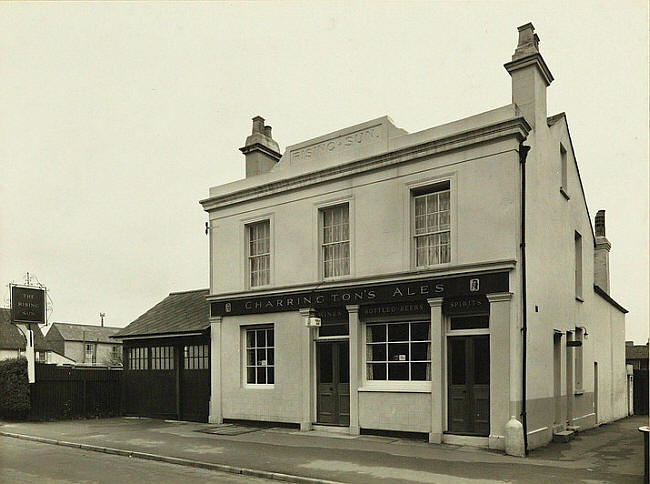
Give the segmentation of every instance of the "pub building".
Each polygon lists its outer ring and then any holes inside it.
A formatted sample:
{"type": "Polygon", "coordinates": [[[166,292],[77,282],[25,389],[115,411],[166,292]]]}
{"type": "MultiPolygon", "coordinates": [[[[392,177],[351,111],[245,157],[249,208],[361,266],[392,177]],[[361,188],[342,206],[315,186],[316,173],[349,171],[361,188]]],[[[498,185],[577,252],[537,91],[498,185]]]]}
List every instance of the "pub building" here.
{"type": "Polygon", "coordinates": [[[384,116],[287,147],[282,153],[263,117],[256,117],[243,149],[247,178],[213,188],[201,203],[209,218],[210,256],[209,320],[210,372],[209,423],[237,420],[290,423],[305,431],[316,429],[350,432],[389,431],[424,433],[431,443],[452,443],[503,449],[516,456],[561,436],[626,416],[624,343],[625,311],[609,294],[609,242],[605,236],[604,210],[598,213],[594,232],[586,203],[565,114],[546,116],[546,89],[554,79],[539,51],[539,40],[531,23],[519,27],[516,51],[505,67],[512,80],[512,102],[496,109],[411,134],[384,116]]]}

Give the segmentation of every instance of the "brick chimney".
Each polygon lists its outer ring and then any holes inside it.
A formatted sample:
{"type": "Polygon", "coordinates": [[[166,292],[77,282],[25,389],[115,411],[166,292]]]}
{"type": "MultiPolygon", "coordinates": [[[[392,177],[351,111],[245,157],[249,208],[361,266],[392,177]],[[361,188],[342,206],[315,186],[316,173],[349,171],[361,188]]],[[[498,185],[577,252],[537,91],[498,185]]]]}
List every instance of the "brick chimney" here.
{"type": "Polygon", "coordinates": [[[518,106],[527,121],[534,130],[536,126],[546,126],[547,118],[546,88],[552,83],[553,77],[549,69],[539,51],[539,37],[534,32],[534,27],[531,22],[518,27],[518,43],[511,62],[507,62],[504,66],[512,78],[512,102],[518,106]]]}
{"type": "Polygon", "coordinates": [[[594,284],[598,286],[607,293],[609,294],[610,285],[609,268],[609,253],[611,248],[611,244],[606,237],[605,222],[605,210],[599,210],[596,215],[595,220],[595,235],[594,262],[594,284]]]}
{"type": "Polygon", "coordinates": [[[257,115],[253,120],[252,133],[246,139],[245,146],[239,149],[245,154],[246,164],[246,178],[268,172],[272,169],[281,157],[278,143],[273,140],[271,132],[272,128],[264,125],[265,119],[257,115]]]}

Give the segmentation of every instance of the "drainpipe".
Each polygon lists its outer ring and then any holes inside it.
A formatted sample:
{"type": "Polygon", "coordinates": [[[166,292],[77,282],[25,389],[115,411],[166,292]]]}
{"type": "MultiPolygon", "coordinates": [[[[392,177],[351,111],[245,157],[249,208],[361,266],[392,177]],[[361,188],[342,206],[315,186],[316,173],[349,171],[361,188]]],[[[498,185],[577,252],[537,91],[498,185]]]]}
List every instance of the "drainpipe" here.
{"type": "Polygon", "coordinates": [[[521,415],[523,431],[525,455],[528,455],[527,421],[526,404],[526,381],[527,371],[526,367],[527,355],[527,304],[526,281],[526,264],[525,209],[526,196],[525,198],[526,180],[525,176],[526,172],[525,166],[527,155],[531,148],[520,142],[519,149],[519,155],[521,167],[521,178],[522,182],[521,195],[521,242],[520,246],[521,252],[521,282],[522,304],[522,403],[522,408],[521,415]]]}

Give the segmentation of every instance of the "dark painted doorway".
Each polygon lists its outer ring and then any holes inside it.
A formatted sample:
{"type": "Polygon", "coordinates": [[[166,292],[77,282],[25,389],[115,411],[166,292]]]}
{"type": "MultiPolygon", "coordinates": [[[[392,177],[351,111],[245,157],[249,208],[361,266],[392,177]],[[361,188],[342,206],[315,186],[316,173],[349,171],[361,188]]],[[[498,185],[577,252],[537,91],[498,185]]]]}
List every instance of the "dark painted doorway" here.
{"type": "Polygon", "coordinates": [[[317,421],[321,424],[348,426],[350,417],[349,412],[349,346],[347,341],[338,341],[334,342],[317,342],[317,421]]]}
{"type": "Polygon", "coordinates": [[[489,421],[490,405],[489,395],[490,389],[489,335],[477,335],[475,336],[456,336],[448,338],[448,432],[454,433],[483,436],[489,436],[490,425],[489,421]]]}

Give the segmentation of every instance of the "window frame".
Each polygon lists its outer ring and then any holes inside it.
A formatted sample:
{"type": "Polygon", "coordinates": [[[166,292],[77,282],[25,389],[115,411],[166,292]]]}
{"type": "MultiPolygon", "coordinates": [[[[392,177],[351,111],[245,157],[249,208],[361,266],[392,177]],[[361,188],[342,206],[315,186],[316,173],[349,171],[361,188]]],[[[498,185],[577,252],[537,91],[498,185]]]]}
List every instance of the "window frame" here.
{"type": "Polygon", "coordinates": [[[262,217],[258,219],[249,221],[244,224],[244,246],[246,287],[255,290],[267,287],[271,285],[273,272],[272,239],[272,225],[270,217],[262,217]],[[253,227],[262,224],[268,224],[268,252],[264,254],[259,254],[251,255],[251,230],[253,227]],[[253,285],[252,276],[253,278],[252,263],[252,259],[264,257],[264,256],[268,256],[268,280],[263,284],[253,285]]]}
{"type": "Polygon", "coordinates": [[[276,369],[277,367],[275,351],[276,350],[275,327],[274,323],[267,323],[265,324],[251,325],[241,326],[241,359],[242,377],[241,375],[242,386],[247,389],[273,389],[277,380],[276,369]],[[257,335],[255,332],[255,346],[249,348],[247,334],[252,331],[256,332],[262,330],[271,331],[273,335],[273,345],[268,347],[268,332],[265,336],[265,346],[261,347],[257,347],[257,335]],[[248,351],[254,351],[256,354],[259,349],[265,350],[267,364],[263,365],[248,365],[248,351]],[[257,368],[265,368],[265,378],[267,383],[248,383],[248,368],[255,368],[255,378],[257,381],[257,368]],[[270,348],[273,352],[273,365],[268,365],[268,351],[270,348]],[[268,383],[268,367],[273,369],[273,383],[268,383]]]}
{"type": "Polygon", "coordinates": [[[176,363],[175,360],[175,349],[174,345],[157,345],[149,347],[150,361],[150,369],[153,371],[171,371],[175,370],[176,363]]]}
{"type": "Polygon", "coordinates": [[[578,231],[574,231],[574,269],[575,283],[574,287],[575,295],[575,299],[583,303],[584,276],[584,272],[583,268],[584,264],[583,257],[583,240],[581,235],[578,231]]]}
{"type": "Polygon", "coordinates": [[[84,345],[84,363],[88,363],[95,364],[96,362],[96,345],[93,343],[89,343],[85,342],[84,345]]]}
{"type": "Polygon", "coordinates": [[[322,280],[336,280],[350,277],[352,273],[352,235],[351,212],[351,206],[348,200],[337,202],[318,207],[318,218],[319,268],[319,275],[322,280]],[[343,207],[347,207],[347,219],[348,235],[347,240],[340,240],[333,242],[326,243],[324,239],[325,223],[325,213],[330,210],[334,210],[343,207]],[[345,274],[331,275],[325,275],[325,247],[348,243],[348,272],[345,274]]]}
{"type": "Polygon", "coordinates": [[[183,370],[210,370],[210,363],[209,359],[210,355],[210,346],[206,343],[197,343],[193,344],[183,344],[183,370]]]}
{"type": "Polygon", "coordinates": [[[131,371],[148,371],[150,367],[149,360],[149,348],[146,346],[134,346],[128,348],[127,354],[128,360],[128,364],[127,369],[131,371]],[[134,365],[134,361],[138,363],[137,365],[134,365]]]}
{"type": "Polygon", "coordinates": [[[408,219],[405,225],[406,242],[408,249],[407,253],[409,258],[408,263],[410,270],[421,270],[445,268],[455,263],[455,257],[457,244],[456,235],[456,212],[457,202],[456,197],[457,191],[456,186],[455,173],[451,173],[426,180],[419,180],[406,184],[406,198],[408,219]],[[416,224],[415,220],[416,208],[416,198],[421,196],[444,191],[449,191],[449,227],[448,231],[439,231],[440,233],[444,232],[448,232],[449,242],[449,261],[430,265],[417,265],[417,245],[416,238],[426,234],[419,234],[416,237],[416,224]]]}
{"type": "MultiPolygon", "coordinates": [[[[386,320],[372,320],[362,322],[362,338],[363,346],[361,362],[362,366],[362,383],[358,391],[386,391],[388,392],[401,391],[417,393],[427,393],[431,391],[431,379],[432,377],[431,356],[434,350],[431,339],[431,320],[418,317],[412,318],[397,318],[386,320]],[[368,378],[368,367],[369,363],[367,349],[370,343],[367,342],[369,326],[384,325],[400,324],[409,323],[409,336],[411,333],[411,325],[414,323],[427,323],[429,326],[429,340],[413,341],[409,338],[409,354],[410,352],[410,343],[421,343],[425,342],[429,344],[429,360],[412,360],[410,359],[403,361],[409,364],[409,376],[411,373],[411,365],[413,362],[428,363],[429,379],[421,380],[374,380],[368,378]]],[[[385,344],[389,343],[387,335],[385,344]]],[[[387,368],[387,379],[388,377],[388,366],[387,368]]]]}

